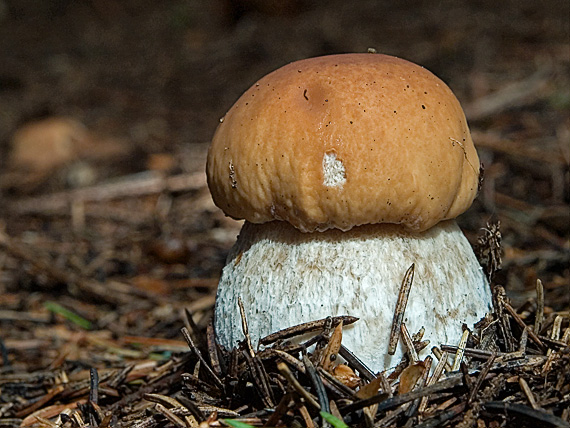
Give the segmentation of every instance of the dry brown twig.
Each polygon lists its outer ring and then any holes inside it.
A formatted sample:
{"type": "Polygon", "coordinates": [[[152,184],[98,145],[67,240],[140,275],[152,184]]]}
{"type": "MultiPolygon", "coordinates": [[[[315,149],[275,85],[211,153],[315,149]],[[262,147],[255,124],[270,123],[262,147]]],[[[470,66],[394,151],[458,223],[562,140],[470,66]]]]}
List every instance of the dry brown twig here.
{"type": "Polygon", "coordinates": [[[172,193],[198,190],[206,187],[206,177],[204,172],[184,174],[168,177],[153,171],[148,171],[132,175],[109,183],[104,183],[93,186],[41,196],[18,199],[9,201],[7,206],[13,214],[51,214],[69,210],[74,204],[91,202],[106,201],[122,198],[133,198],[148,195],[160,194],[165,192],[172,193]]]}
{"type": "Polygon", "coordinates": [[[551,66],[545,66],[523,81],[511,83],[495,92],[478,99],[465,106],[465,114],[469,120],[480,120],[490,116],[504,111],[510,108],[528,104],[529,102],[533,102],[538,98],[547,94],[546,88],[552,74],[551,66]]]}
{"type": "MultiPolygon", "coordinates": [[[[308,322],[296,325],[276,332],[259,339],[259,345],[269,345],[279,340],[283,340],[313,332],[323,329],[328,321],[327,317],[322,319],[308,322]]],[[[332,317],[332,322],[331,326],[335,327],[342,322],[344,326],[349,325],[359,320],[357,317],[349,316],[342,316],[332,317]]]]}
{"type": "Polygon", "coordinates": [[[394,312],[394,315],[390,335],[388,350],[388,355],[394,355],[397,347],[398,340],[400,336],[401,326],[404,316],[407,302],[413,281],[415,268],[415,264],[412,264],[406,272],[403,278],[394,312]]]}

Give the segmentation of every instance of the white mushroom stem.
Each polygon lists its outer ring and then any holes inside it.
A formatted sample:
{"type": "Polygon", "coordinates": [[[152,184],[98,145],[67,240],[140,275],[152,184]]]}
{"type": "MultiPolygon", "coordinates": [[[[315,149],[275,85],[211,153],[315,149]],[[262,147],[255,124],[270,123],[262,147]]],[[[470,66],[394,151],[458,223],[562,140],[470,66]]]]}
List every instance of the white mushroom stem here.
{"type": "Polygon", "coordinates": [[[359,321],[344,330],[343,343],[375,372],[397,365],[405,349],[400,341],[394,356],[388,355],[388,344],[395,307],[403,276],[411,264],[415,262],[415,273],[403,320],[411,334],[425,328],[424,339],[431,343],[420,356],[425,355],[434,345],[459,343],[462,333],[462,323],[471,327],[491,310],[491,295],[489,286],[469,243],[454,221],[445,221],[420,234],[403,231],[399,226],[384,224],[359,226],[346,232],[336,230],[314,233],[302,233],[287,223],[275,221],[263,224],[245,223],[235,244],[230,253],[219,284],[215,313],[215,324],[218,341],[227,348],[233,348],[243,337],[238,302],[239,296],[243,300],[251,338],[255,347],[259,338],[284,328],[329,316],[350,315],[358,317],[359,321]]]}

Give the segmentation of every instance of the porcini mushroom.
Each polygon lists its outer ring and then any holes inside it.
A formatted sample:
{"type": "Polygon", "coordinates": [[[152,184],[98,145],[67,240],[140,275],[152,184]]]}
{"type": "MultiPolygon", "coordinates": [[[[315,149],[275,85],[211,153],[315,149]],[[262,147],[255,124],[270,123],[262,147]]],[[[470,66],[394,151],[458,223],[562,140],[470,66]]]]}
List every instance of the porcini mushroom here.
{"type": "Polygon", "coordinates": [[[328,316],[353,315],[361,320],[345,328],[343,343],[377,372],[398,363],[404,350],[401,344],[393,357],[386,352],[395,306],[403,275],[413,262],[415,274],[404,319],[410,333],[425,327],[425,337],[434,345],[459,342],[463,323],[472,326],[491,309],[491,292],[469,243],[453,219],[468,209],[477,193],[480,164],[461,106],[449,88],[428,70],[405,60],[380,54],[345,54],[313,58],[291,63],[260,79],[238,99],[221,121],[211,143],[207,164],[208,184],[216,205],[233,218],[246,220],[224,268],[218,288],[215,312],[215,327],[219,343],[230,349],[243,339],[237,298],[243,300],[252,341],[283,328],[328,316]]]}

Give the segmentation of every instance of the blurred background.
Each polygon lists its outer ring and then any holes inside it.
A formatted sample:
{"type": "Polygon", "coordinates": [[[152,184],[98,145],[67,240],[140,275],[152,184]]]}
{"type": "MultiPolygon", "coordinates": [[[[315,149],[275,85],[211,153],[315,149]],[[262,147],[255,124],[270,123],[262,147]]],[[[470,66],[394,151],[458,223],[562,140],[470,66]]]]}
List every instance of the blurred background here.
{"type": "MultiPolygon", "coordinates": [[[[461,225],[474,245],[488,223],[501,222],[504,269],[496,276],[517,305],[524,306],[534,298],[536,279],[543,280],[549,306],[558,310],[569,308],[570,290],[569,244],[570,82],[570,3],[566,0],[456,0],[385,2],[380,1],[312,0],[0,0],[0,306],[5,309],[0,321],[12,360],[43,368],[62,353],[53,343],[70,340],[53,331],[42,338],[45,353],[21,344],[23,340],[37,340],[37,322],[55,311],[44,302],[54,300],[90,321],[94,329],[110,331],[116,347],[129,347],[121,335],[178,338],[182,309],[190,307],[198,329],[208,325],[218,275],[240,224],[224,217],[210,201],[203,175],[206,148],[219,120],[243,91],[264,75],[290,61],[331,53],[364,52],[371,48],[421,64],[445,80],[464,106],[485,171],[485,184],[473,208],[461,218],[461,225]],[[181,178],[166,186],[162,177],[181,178]],[[31,319],[19,319],[15,312],[27,313],[31,319]]],[[[71,331],[79,327],[58,316],[46,320],[48,327],[59,321],[71,331]]],[[[65,355],[82,355],[79,347],[65,355]]]]}
{"type": "MultiPolygon", "coordinates": [[[[30,120],[53,115],[71,116],[102,135],[125,139],[144,155],[209,141],[218,120],[244,90],[265,74],[289,62],[307,57],[344,52],[366,52],[368,48],[407,59],[425,66],[449,84],[466,107],[480,98],[541,73],[545,91],[535,91],[508,106],[518,108],[510,127],[523,126],[528,113],[519,109],[534,104],[541,107],[540,124],[545,137],[559,132],[568,108],[568,49],[570,7],[566,1],[419,1],[389,2],[362,0],[356,2],[304,0],[169,0],[160,2],[140,0],[1,0],[0,5],[0,138],[3,154],[7,153],[10,136],[19,126],[30,120]]],[[[506,126],[490,113],[472,125],[476,129],[504,131],[506,126]]],[[[530,88],[522,86],[521,92],[526,93],[530,88]]]]}

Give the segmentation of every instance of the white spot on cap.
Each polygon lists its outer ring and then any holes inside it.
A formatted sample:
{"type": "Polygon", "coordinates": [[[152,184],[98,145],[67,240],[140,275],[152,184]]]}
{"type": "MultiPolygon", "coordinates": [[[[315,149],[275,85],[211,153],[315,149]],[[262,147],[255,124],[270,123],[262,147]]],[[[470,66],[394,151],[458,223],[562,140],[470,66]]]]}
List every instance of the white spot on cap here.
{"type": "Polygon", "coordinates": [[[336,156],[335,152],[328,152],[324,155],[322,164],[324,180],[323,184],[328,187],[339,187],[343,185],[346,181],[345,168],[343,164],[336,156]]]}

